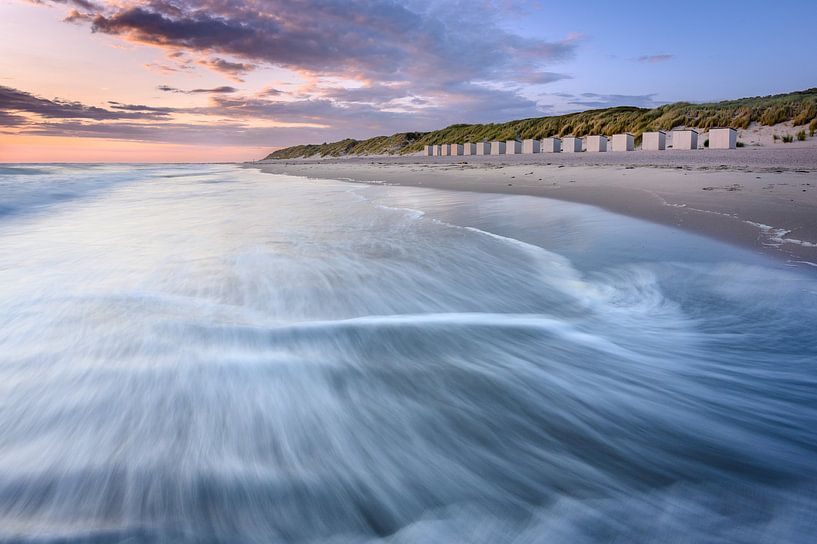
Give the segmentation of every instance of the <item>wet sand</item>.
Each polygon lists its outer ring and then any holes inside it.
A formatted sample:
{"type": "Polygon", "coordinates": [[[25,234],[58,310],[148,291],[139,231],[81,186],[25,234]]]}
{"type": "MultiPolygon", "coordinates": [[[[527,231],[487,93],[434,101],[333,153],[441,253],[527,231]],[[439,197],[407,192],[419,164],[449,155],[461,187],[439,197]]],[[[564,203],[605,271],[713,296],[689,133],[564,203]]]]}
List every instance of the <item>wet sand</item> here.
{"type": "Polygon", "coordinates": [[[657,223],[674,226],[736,244],[798,264],[817,266],[817,152],[811,149],[750,148],[726,151],[715,150],[614,153],[549,154],[487,157],[475,156],[447,157],[357,157],[353,158],[274,161],[254,164],[266,172],[319,178],[485,192],[532,195],[588,204],[657,223]]]}

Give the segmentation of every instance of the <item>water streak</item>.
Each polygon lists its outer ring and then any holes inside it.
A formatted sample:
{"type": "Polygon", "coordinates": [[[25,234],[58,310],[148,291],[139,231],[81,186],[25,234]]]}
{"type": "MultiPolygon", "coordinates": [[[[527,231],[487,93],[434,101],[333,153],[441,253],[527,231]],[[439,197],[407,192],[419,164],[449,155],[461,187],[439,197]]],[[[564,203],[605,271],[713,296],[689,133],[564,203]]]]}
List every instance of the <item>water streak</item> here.
{"type": "Polygon", "coordinates": [[[560,542],[803,542],[817,531],[813,511],[817,504],[817,336],[817,280],[811,271],[794,271],[716,242],[581,206],[538,199],[306,180],[222,166],[127,167],[19,166],[0,171],[0,196],[6,213],[0,222],[0,539],[11,542],[560,542]]]}

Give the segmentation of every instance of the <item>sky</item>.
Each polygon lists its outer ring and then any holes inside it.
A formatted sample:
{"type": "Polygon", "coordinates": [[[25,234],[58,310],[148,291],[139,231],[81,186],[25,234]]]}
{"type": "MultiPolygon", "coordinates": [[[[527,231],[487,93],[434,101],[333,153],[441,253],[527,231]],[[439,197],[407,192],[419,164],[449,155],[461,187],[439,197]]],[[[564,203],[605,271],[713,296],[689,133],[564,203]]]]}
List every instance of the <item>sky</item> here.
{"type": "Polygon", "coordinates": [[[619,105],[652,107],[672,101],[710,101],[795,91],[817,86],[817,64],[811,27],[817,18],[817,2],[811,0],[770,2],[747,0],[664,2],[653,1],[423,0],[0,0],[0,162],[171,162],[252,160],[283,146],[438,129],[454,123],[496,122],[619,105]]]}

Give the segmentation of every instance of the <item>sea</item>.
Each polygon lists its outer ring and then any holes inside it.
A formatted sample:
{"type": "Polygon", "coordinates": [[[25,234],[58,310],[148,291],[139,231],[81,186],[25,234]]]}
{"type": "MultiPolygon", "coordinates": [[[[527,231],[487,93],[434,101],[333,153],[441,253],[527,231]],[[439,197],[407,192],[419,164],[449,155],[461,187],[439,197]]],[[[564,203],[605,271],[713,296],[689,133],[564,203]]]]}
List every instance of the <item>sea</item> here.
{"type": "Polygon", "coordinates": [[[817,269],[780,261],[707,238],[587,206],[534,197],[464,192],[275,175],[236,165],[47,165],[0,165],[0,543],[572,543],[808,543],[817,537],[817,269]]]}

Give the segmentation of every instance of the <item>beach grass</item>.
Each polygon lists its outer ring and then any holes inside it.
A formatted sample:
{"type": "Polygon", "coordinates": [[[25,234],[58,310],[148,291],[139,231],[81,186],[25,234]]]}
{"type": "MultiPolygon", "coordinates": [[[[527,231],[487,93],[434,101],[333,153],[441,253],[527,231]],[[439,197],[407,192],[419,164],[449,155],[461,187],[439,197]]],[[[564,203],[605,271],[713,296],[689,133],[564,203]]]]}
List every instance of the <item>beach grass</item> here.
{"type": "Polygon", "coordinates": [[[331,157],[351,155],[404,154],[422,151],[425,145],[490,141],[503,141],[516,138],[542,138],[555,135],[562,136],[571,135],[580,137],[592,134],[611,135],[630,131],[638,140],[644,131],[669,130],[679,127],[694,127],[705,130],[718,127],[748,128],[753,122],[769,126],[789,121],[795,126],[808,124],[811,135],[817,128],[817,87],[807,90],[790,93],[702,104],[680,102],[649,109],[627,106],[593,110],[556,116],[533,118],[490,124],[455,124],[442,129],[429,132],[408,132],[362,140],[346,139],[337,142],[309,145],[299,145],[278,150],[268,155],[266,159],[283,159],[314,156],[331,157]]]}

